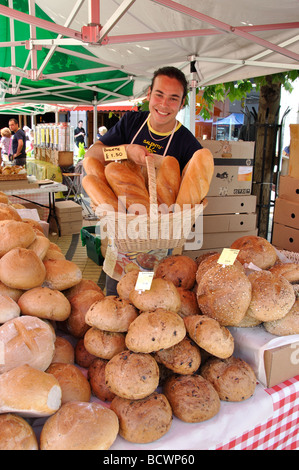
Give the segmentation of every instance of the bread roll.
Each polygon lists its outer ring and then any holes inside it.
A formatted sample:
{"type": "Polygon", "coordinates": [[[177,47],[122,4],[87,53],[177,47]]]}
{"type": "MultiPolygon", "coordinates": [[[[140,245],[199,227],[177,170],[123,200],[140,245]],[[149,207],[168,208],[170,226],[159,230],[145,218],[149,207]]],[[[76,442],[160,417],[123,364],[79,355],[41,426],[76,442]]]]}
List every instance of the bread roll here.
{"type": "Polygon", "coordinates": [[[168,280],[172,282],[177,287],[182,287],[186,289],[192,289],[194,285],[196,277],[197,265],[195,261],[191,258],[187,256],[183,255],[173,255],[165,258],[160,261],[155,272],[155,278],[160,278],[168,280]]]}
{"type": "Polygon", "coordinates": [[[17,289],[27,290],[42,285],[46,276],[46,270],[43,263],[36,253],[31,250],[24,248],[14,248],[5,254],[0,260],[0,280],[7,286],[17,289]]]}
{"type": "Polygon", "coordinates": [[[110,391],[107,386],[105,382],[105,371],[106,365],[108,361],[100,358],[95,358],[91,363],[88,368],[88,378],[91,388],[92,394],[102,401],[107,402],[105,401],[111,402],[116,395],[110,391]]]}
{"type": "Polygon", "coordinates": [[[214,170],[214,161],[212,153],[207,149],[200,149],[194,153],[183,172],[182,180],[176,202],[180,206],[182,207],[186,204],[193,205],[201,203],[208,193],[214,170]]]}
{"type": "Polygon", "coordinates": [[[89,382],[79,368],[73,364],[59,363],[52,363],[46,371],[48,373],[53,375],[58,380],[62,393],[61,403],[63,404],[72,401],[89,402],[91,395],[91,391],[89,382]]]}
{"type": "Polygon", "coordinates": [[[256,266],[262,269],[268,269],[274,265],[277,259],[277,254],[275,249],[272,244],[262,237],[256,236],[244,236],[239,238],[232,243],[230,248],[239,250],[237,258],[242,264],[248,263],[246,264],[252,263],[256,266]]]}
{"type": "Polygon", "coordinates": [[[37,287],[27,291],[19,298],[18,303],[23,315],[30,315],[45,319],[56,321],[63,321],[67,319],[71,312],[71,304],[61,291],[55,289],[51,289],[47,287],[37,287]]]}
{"type": "Polygon", "coordinates": [[[44,261],[44,265],[46,270],[46,274],[43,286],[62,291],[71,287],[79,283],[82,279],[82,273],[79,267],[74,262],[63,259],[56,259],[54,260],[50,260],[44,261]]]}
{"type": "Polygon", "coordinates": [[[265,322],[263,324],[266,330],[270,333],[277,336],[285,336],[299,334],[299,299],[297,298],[294,304],[288,313],[282,318],[277,320],[265,322]]]}
{"type": "Polygon", "coordinates": [[[103,299],[104,295],[101,291],[91,290],[84,290],[86,291],[79,292],[75,295],[68,298],[71,305],[71,311],[70,315],[66,321],[66,324],[68,332],[77,338],[82,338],[86,332],[90,327],[85,320],[86,313],[93,303],[103,299]]]}
{"type": "Polygon", "coordinates": [[[43,236],[36,235],[36,237],[32,244],[28,245],[28,249],[32,250],[38,255],[41,260],[44,260],[47,253],[48,253],[50,244],[50,240],[47,238],[43,236]]]}
{"type": "Polygon", "coordinates": [[[65,296],[69,299],[83,291],[88,290],[94,290],[98,292],[102,293],[102,298],[104,298],[104,294],[102,290],[98,284],[95,281],[87,279],[82,279],[79,283],[72,287],[68,289],[67,289],[63,292],[65,296]]]}
{"type": "Polygon", "coordinates": [[[177,313],[160,308],[155,310],[141,313],[130,325],[125,338],[125,343],[128,349],[135,352],[146,353],[151,353],[162,349],[169,348],[180,342],[186,336],[186,331],[183,320],[177,313]]]}
{"type": "Polygon", "coordinates": [[[138,310],[127,300],[121,299],[116,296],[106,296],[105,298],[94,303],[88,310],[85,316],[85,321],[88,325],[93,326],[99,329],[112,332],[125,332],[128,330],[130,323],[138,317],[138,310]]]}
{"type": "Polygon", "coordinates": [[[296,298],[292,285],[282,276],[273,274],[269,271],[256,271],[250,274],[248,278],[252,286],[252,297],[247,312],[248,315],[260,321],[272,321],[281,319],[291,310],[296,298]]]}
{"type": "Polygon", "coordinates": [[[28,224],[33,228],[35,228],[41,232],[41,235],[44,235],[43,228],[39,221],[33,219],[27,218],[22,218],[22,222],[28,224]]]}
{"type": "Polygon", "coordinates": [[[91,354],[101,358],[109,360],[110,359],[120,352],[126,349],[125,340],[125,335],[122,333],[105,331],[92,327],[84,334],[84,345],[87,351],[91,354]]]}
{"type": "Polygon", "coordinates": [[[182,341],[169,348],[158,350],[154,355],[154,357],[158,363],[161,363],[169,369],[175,373],[185,375],[192,374],[198,370],[201,363],[201,356],[199,348],[196,344],[187,337],[184,337],[182,341]]]}
{"type": "Polygon", "coordinates": [[[19,289],[12,288],[8,286],[7,286],[0,281],[0,294],[8,296],[16,302],[17,302],[20,297],[24,292],[23,290],[19,289]]]}
{"type": "Polygon", "coordinates": [[[8,413],[6,412],[16,413],[24,417],[36,417],[49,416],[56,412],[61,405],[61,389],[57,380],[54,376],[25,364],[0,375],[0,413],[8,413]]]}
{"type": "Polygon", "coordinates": [[[61,363],[74,364],[75,360],[75,349],[73,345],[65,338],[61,336],[56,336],[56,337],[54,345],[55,349],[54,354],[52,361],[52,363],[61,363]]]}
{"type": "Polygon", "coordinates": [[[75,347],[75,361],[77,365],[87,369],[91,364],[97,357],[96,356],[89,353],[86,349],[84,345],[84,338],[80,338],[82,339],[79,339],[75,347]]]}
{"type": "Polygon", "coordinates": [[[4,203],[0,203],[0,221],[3,220],[11,220],[22,221],[22,219],[17,210],[10,205],[4,203]]]}
{"type": "Polygon", "coordinates": [[[129,297],[130,302],[140,311],[146,311],[161,308],[175,312],[177,312],[180,310],[181,304],[180,296],[175,285],[170,281],[160,278],[152,279],[151,289],[144,291],[138,291],[135,289],[130,292],[129,297]]]}
{"type": "Polygon", "coordinates": [[[110,162],[105,168],[105,175],[107,180],[115,195],[122,200],[127,210],[130,212],[130,205],[141,205],[143,210],[139,213],[149,213],[150,202],[149,201],[149,194],[145,184],[136,173],[127,166],[122,165],[117,162],[110,162]]]}
{"type": "Polygon", "coordinates": [[[7,321],[20,316],[21,310],[20,312],[20,308],[16,302],[5,294],[0,294],[0,324],[2,324],[6,322],[7,321]]]}
{"type": "Polygon", "coordinates": [[[39,450],[37,439],[32,427],[25,419],[21,417],[11,413],[10,413],[0,415],[0,451],[9,450],[17,451],[22,450],[39,450]]]}
{"type": "Polygon", "coordinates": [[[97,176],[90,174],[83,177],[82,181],[82,185],[84,189],[88,195],[95,206],[101,205],[104,210],[113,210],[116,212],[124,212],[124,206],[119,202],[117,197],[112,190],[108,185],[103,183],[97,176]]]}
{"type": "Polygon", "coordinates": [[[47,369],[51,362],[54,354],[54,347],[55,337],[52,328],[44,321],[38,318],[29,316],[21,316],[5,322],[0,328],[0,342],[4,349],[4,363],[0,362],[0,374],[1,374],[21,365],[26,364],[43,371],[47,369]]]}
{"type": "Polygon", "coordinates": [[[284,276],[290,283],[294,284],[298,284],[299,282],[299,264],[295,263],[277,263],[268,270],[274,274],[275,274],[284,276]]]}
{"type": "Polygon", "coordinates": [[[219,396],[220,400],[234,402],[238,402],[243,401],[249,398],[254,394],[256,387],[256,378],[251,366],[241,359],[231,356],[231,357],[223,360],[216,358],[209,359],[202,367],[200,372],[202,376],[212,384],[219,396]]]}
{"type": "Polygon", "coordinates": [[[251,300],[251,284],[246,275],[244,270],[234,265],[223,266],[217,263],[207,271],[201,278],[198,283],[197,292],[197,299],[200,310],[203,314],[215,319],[223,326],[237,326],[245,316],[251,300]]]}
{"type": "Polygon", "coordinates": [[[174,415],[182,421],[190,423],[202,422],[212,418],[220,411],[220,400],[218,395],[211,383],[199,375],[176,375],[176,374],[167,379],[163,387],[163,391],[171,406],[174,415]]]}
{"type": "Polygon", "coordinates": [[[67,450],[71,451],[80,450],[108,450],[112,445],[118,435],[119,427],[118,419],[115,413],[111,410],[97,403],[75,402],[70,402],[61,406],[57,413],[49,418],[44,425],[40,437],[40,450],[67,450]]]}
{"type": "Polygon", "coordinates": [[[139,273],[139,270],[133,269],[135,270],[130,271],[123,276],[119,281],[117,284],[117,292],[120,298],[125,300],[129,300],[129,295],[130,293],[135,287],[139,273]]]}
{"type": "Polygon", "coordinates": [[[195,292],[188,289],[186,289],[182,287],[178,287],[177,289],[179,293],[181,301],[181,306],[179,311],[178,312],[179,315],[183,318],[190,315],[195,315],[200,314],[200,310],[197,301],[196,293],[195,292]]]}
{"type": "Polygon", "coordinates": [[[50,249],[48,249],[43,259],[43,261],[58,259],[65,259],[65,255],[61,252],[56,250],[50,249]]]}
{"type": "Polygon", "coordinates": [[[8,197],[4,192],[0,191],[0,203],[7,204],[9,204],[9,199],[8,197]]]}
{"type": "Polygon", "coordinates": [[[106,364],[105,375],[106,386],[116,395],[125,398],[134,400],[144,398],[155,391],[159,382],[159,369],[156,360],[148,354],[136,353],[129,351],[123,351],[115,356],[106,364]]]}
{"type": "Polygon", "coordinates": [[[118,417],[119,421],[119,435],[127,441],[141,444],[148,443],[158,440],[168,432],[172,423],[172,410],[168,401],[165,395],[156,392],[147,397],[139,400],[130,400],[119,397],[115,397],[111,404],[110,409],[114,411],[118,417]]]}
{"type": "Polygon", "coordinates": [[[105,168],[103,164],[97,158],[93,157],[85,157],[82,162],[86,175],[93,175],[97,177],[100,181],[101,182],[107,185],[107,181],[105,175],[105,168]]]}
{"type": "Polygon", "coordinates": [[[1,225],[0,250],[0,257],[12,249],[18,247],[27,248],[33,243],[36,238],[36,235],[33,229],[29,225],[19,221],[14,220],[10,220],[6,223],[1,225]]]}
{"type": "Polygon", "coordinates": [[[157,201],[159,205],[164,204],[168,207],[171,207],[176,201],[180,186],[181,181],[180,166],[178,161],[175,157],[169,156],[165,156],[162,160],[161,164],[157,171],[156,181],[157,197],[157,201]]]}
{"type": "Polygon", "coordinates": [[[187,332],[192,339],[198,346],[214,356],[221,358],[228,358],[233,354],[234,348],[234,339],[230,332],[227,328],[220,325],[219,322],[214,319],[204,315],[187,316],[184,320],[187,332]]]}

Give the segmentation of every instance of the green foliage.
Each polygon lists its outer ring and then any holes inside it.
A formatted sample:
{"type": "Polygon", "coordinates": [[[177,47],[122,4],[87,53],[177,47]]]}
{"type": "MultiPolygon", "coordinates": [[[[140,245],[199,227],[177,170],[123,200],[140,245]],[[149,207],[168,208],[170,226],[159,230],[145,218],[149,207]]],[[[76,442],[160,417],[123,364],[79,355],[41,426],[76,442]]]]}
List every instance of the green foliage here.
{"type": "Polygon", "coordinates": [[[83,143],[79,143],[79,147],[78,145],[79,149],[77,159],[79,161],[83,159],[85,154],[84,144],[83,143]]]}

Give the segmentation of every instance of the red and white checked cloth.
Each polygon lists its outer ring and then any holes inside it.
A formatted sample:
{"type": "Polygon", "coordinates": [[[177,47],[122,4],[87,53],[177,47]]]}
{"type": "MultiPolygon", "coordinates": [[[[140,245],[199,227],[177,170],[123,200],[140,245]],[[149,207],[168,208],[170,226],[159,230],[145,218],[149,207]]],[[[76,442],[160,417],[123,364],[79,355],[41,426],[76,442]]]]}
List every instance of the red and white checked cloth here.
{"type": "Polygon", "coordinates": [[[217,448],[217,450],[294,450],[299,449],[299,375],[272,388],[266,389],[266,391],[271,397],[273,401],[273,408],[274,412],[272,417],[265,422],[255,427],[255,428],[232,440],[228,443],[217,448]]]}

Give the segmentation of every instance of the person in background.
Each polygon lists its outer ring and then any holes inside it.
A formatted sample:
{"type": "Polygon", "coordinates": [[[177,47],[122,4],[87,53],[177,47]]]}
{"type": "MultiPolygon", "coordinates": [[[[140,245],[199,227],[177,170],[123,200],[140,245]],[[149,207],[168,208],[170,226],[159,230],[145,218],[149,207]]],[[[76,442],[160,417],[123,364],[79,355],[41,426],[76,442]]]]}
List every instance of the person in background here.
{"type": "Polygon", "coordinates": [[[11,152],[12,146],[12,141],[11,137],[12,135],[10,130],[8,127],[4,127],[6,128],[1,129],[1,137],[0,144],[1,152],[0,161],[0,165],[4,163],[5,161],[9,161],[9,156],[11,152]]]}
{"type": "Polygon", "coordinates": [[[76,155],[78,155],[79,149],[79,144],[81,143],[85,144],[85,137],[86,133],[84,128],[83,127],[83,121],[79,119],[77,127],[74,132],[74,137],[76,146],[75,151],[76,151],[76,155]]]}
{"type": "Polygon", "coordinates": [[[18,122],[15,118],[9,119],[9,127],[11,131],[12,135],[12,155],[13,165],[26,166],[26,137],[24,132],[19,126],[18,122]]]}
{"type": "Polygon", "coordinates": [[[100,140],[102,136],[106,134],[107,132],[107,128],[104,126],[102,126],[98,128],[98,130],[97,139],[100,140]]]}
{"type": "MultiPolygon", "coordinates": [[[[174,67],[163,67],[155,72],[148,90],[147,98],[149,103],[149,111],[128,111],[100,140],[95,142],[86,152],[85,157],[91,156],[98,159],[105,165],[103,147],[125,145],[127,156],[137,164],[145,167],[145,157],[154,153],[164,156],[169,155],[174,157],[179,161],[181,172],[196,151],[203,147],[191,132],[175,118],[184,105],[188,90],[188,83],[183,72],[174,67]]],[[[115,269],[113,273],[106,274],[106,295],[117,295],[117,282],[124,273],[120,275],[115,269]]],[[[118,260],[125,258],[130,259],[130,253],[118,253],[118,260]]]]}
{"type": "Polygon", "coordinates": [[[31,130],[28,126],[24,126],[23,129],[23,130],[25,134],[27,142],[29,139],[30,141],[30,134],[31,130]]]}

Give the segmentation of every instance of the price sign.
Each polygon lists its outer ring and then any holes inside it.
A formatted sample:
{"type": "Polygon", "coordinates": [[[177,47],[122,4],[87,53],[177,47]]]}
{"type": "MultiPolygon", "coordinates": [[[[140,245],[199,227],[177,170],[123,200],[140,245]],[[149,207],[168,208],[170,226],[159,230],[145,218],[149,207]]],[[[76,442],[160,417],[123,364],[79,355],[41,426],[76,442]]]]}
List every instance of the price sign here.
{"type": "Polygon", "coordinates": [[[217,262],[222,265],[233,265],[238,255],[239,251],[240,250],[224,248],[217,262]]]}
{"type": "Polygon", "coordinates": [[[104,147],[103,149],[104,157],[105,161],[110,161],[125,160],[127,159],[127,155],[126,151],[125,146],[119,146],[117,147],[104,147]]]}
{"type": "Polygon", "coordinates": [[[139,272],[137,280],[135,286],[135,290],[140,291],[150,290],[154,274],[154,272],[139,272]]]}

